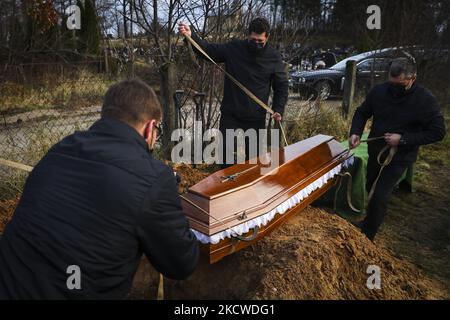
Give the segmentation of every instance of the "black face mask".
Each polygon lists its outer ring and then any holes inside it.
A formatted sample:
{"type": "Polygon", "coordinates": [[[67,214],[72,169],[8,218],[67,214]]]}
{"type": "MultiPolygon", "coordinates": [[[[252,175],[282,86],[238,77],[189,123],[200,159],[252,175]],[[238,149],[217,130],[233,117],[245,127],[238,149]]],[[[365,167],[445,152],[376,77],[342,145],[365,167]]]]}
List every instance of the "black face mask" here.
{"type": "Polygon", "coordinates": [[[264,43],[257,42],[253,40],[248,40],[247,46],[250,53],[255,55],[261,53],[264,49],[265,48],[264,43]]]}
{"type": "Polygon", "coordinates": [[[390,83],[389,88],[390,91],[393,96],[397,98],[402,97],[403,97],[407,94],[407,90],[405,86],[400,84],[398,84],[390,83]]]}

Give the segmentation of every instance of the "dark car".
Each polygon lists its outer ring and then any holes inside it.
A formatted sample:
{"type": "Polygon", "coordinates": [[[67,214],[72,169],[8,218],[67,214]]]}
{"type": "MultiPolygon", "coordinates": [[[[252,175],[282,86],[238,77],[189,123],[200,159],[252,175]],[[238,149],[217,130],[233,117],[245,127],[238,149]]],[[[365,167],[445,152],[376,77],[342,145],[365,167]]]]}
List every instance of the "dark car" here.
{"type": "Polygon", "coordinates": [[[326,69],[307,71],[297,71],[292,73],[289,80],[289,85],[292,90],[299,93],[302,97],[319,96],[324,100],[330,97],[341,97],[343,93],[346,65],[347,61],[352,60],[356,61],[357,69],[357,76],[356,83],[357,89],[363,92],[367,92],[373,85],[387,80],[389,64],[394,58],[411,56],[408,52],[401,48],[388,48],[364,53],[349,57],[326,69]]]}

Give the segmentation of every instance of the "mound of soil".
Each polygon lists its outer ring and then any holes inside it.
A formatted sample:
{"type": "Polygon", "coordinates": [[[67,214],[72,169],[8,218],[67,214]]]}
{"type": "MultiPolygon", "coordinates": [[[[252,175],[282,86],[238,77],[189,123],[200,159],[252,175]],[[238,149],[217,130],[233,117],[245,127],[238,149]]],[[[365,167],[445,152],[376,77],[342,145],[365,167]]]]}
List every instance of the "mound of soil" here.
{"type": "Polygon", "coordinates": [[[0,234],[2,233],[7,223],[11,218],[13,214],[15,208],[19,199],[19,197],[17,197],[17,198],[5,200],[1,200],[0,203],[0,234]]]}
{"type": "Polygon", "coordinates": [[[181,178],[181,180],[178,185],[180,193],[184,193],[189,187],[195,184],[208,176],[210,173],[211,167],[204,165],[198,165],[196,169],[189,165],[182,163],[178,164],[168,163],[173,169],[181,178]]]}
{"type": "MultiPolygon", "coordinates": [[[[293,217],[267,237],[252,246],[225,258],[217,263],[210,266],[206,261],[201,260],[197,269],[191,277],[183,281],[176,281],[165,279],[165,299],[171,299],[439,299],[448,298],[448,293],[440,283],[425,276],[422,271],[409,262],[395,258],[388,250],[373,243],[348,222],[341,218],[314,207],[309,207],[293,217]],[[366,286],[369,275],[367,269],[369,265],[379,266],[381,273],[381,289],[370,289],[366,286]]],[[[155,298],[158,281],[158,275],[144,258],[136,276],[131,298],[155,298]]]]}

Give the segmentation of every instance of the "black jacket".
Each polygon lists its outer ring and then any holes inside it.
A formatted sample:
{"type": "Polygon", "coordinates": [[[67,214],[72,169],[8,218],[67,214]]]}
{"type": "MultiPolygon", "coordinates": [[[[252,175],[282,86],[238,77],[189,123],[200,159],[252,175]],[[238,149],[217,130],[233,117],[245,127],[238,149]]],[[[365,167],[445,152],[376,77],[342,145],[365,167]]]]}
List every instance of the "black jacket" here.
{"type": "MultiPolygon", "coordinates": [[[[272,86],[273,92],[273,98],[272,109],[276,112],[283,114],[288,97],[288,81],[281,55],[273,48],[267,44],[262,52],[255,55],[251,54],[248,49],[246,40],[237,40],[222,44],[217,44],[209,43],[201,39],[193,33],[192,37],[216,63],[225,63],[225,70],[233,76],[262,101],[267,104],[272,86]]],[[[264,118],[266,114],[266,110],[261,107],[250,98],[226,76],[224,82],[224,92],[221,107],[221,112],[242,120],[255,120],[264,118]]],[[[199,55],[204,58],[200,53],[196,50],[199,55]]]]}
{"type": "Polygon", "coordinates": [[[157,270],[170,278],[183,279],[193,272],[198,260],[198,244],[182,211],[173,171],[161,162],[152,158],[145,141],[133,128],[118,120],[110,119],[100,119],[88,131],[76,133],[67,137],[53,147],[30,173],[18,206],[0,241],[0,299],[45,299],[124,298],[129,290],[143,252],[157,270]],[[67,273],[68,266],[77,265],[81,272],[81,290],[69,290],[65,282],[73,273],[67,273]]]}
{"type": "MultiPolygon", "coordinates": [[[[391,93],[389,82],[387,82],[376,86],[370,91],[361,106],[357,108],[353,118],[350,135],[355,134],[361,136],[367,120],[373,116],[372,126],[369,137],[376,137],[384,135],[386,133],[398,133],[402,135],[401,143],[398,147],[397,153],[393,159],[393,162],[406,164],[414,162],[417,158],[419,146],[439,141],[445,137],[446,131],[444,119],[437,101],[430,91],[415,83],[404,97],[396,97],[391,93]]],[[[369,156],[376,157],[380,151],[386,144],[384,140],[379,140],[368,143],[368,148],[369,156]]]]}

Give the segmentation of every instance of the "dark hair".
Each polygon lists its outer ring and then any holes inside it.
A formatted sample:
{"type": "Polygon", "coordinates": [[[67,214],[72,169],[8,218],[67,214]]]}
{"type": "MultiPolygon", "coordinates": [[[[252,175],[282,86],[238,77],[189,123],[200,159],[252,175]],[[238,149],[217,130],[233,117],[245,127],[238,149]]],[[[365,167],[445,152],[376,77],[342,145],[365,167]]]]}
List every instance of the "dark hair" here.
{"type": "Polygon", "coordinates": [[[248,30],[248,34],[250,34],[253,32],[257,33],[258,34],[266,33],[266,36],[268,36],[270,32],[270,26],[267,20],[264,18],[259,17],[254,19],[250,22],[248,30]]]}
{"type": "Polygon", "coordinates": [[[389,72],[390,76],[395,78],[396,77],[400,76],[401,74],[405,74],[405,78],[407,79],[411,79],[417,72],[417,68],[415,62],[410,58],[405,58],[398,58],[394,60],[390,63],[390,67],[389,72]]]}
{"type": "Polygon", "coordinates": [[[101,116],[114,118],[125,122],[133,126],[144,122],[151,119],[161,120],[162,114],[162,109],[159,101],[153,89],[141,80],[136,79],[122,81],[111,86],[108,90],[105,95],[101,112],[101,116]]]}

